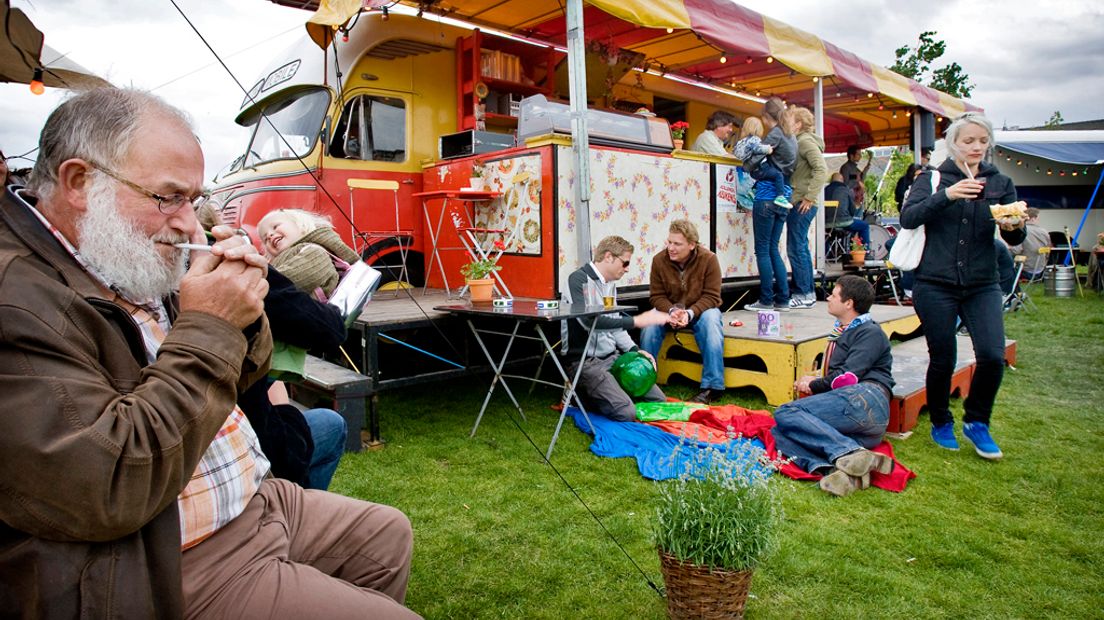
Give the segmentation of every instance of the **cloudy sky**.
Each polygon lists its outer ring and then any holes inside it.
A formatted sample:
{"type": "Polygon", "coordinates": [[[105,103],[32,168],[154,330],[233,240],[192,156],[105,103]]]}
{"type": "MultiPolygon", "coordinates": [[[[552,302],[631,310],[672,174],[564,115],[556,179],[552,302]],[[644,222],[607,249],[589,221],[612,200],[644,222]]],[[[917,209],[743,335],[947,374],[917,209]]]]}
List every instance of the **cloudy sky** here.
{"type": "MultiPolygon", "coordinates": [[[[896,47],[915,44],[920,31],[933,30],[948,44],[943,60],[961,63],[975,85],[971,101],[985,108],[997,126],[1030,126],[1043,124],[1056,110],[1068,121],[1104,119],[1104,3],[1090,0],[1060,0],[1044,3],[1033,0],[960,0],[908,3],[897,0],[855,0],[828,2],[821,0],[745,0],[743,5],[819,36],[876,64],[891,65],[896,47]]],[[[151,89],[192,114],[205,149],[209,177],[236,155],[244,137],[232,120],[244,96],[168,0],[11,0],[12,6],[23,9],[46,36],[46,43],[115,84],[151,89]]],[[[243,84],[251,84],[271,59],[302,35],[307,12],[277,6],[265,0],[175,0],[243,84]]],[[[55,91],[36,98],[23,86],[0,84],[0,147],[10,156],[33,150],[43,121],[63,95],[55,91]]]]}

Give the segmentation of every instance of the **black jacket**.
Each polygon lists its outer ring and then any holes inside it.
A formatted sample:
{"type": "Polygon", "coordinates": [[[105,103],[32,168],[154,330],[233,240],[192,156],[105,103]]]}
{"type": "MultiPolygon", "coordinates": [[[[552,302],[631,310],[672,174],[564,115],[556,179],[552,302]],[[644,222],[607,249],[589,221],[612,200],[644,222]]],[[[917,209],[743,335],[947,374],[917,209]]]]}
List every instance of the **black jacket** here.
{"type": "MultiPolygon", "coordinates": [[[[914,272],[917,280],[950,286],[981,286],[998,283],[997,260],[993,241],[996,225],[989,206],[1012,203],[1017,200],[1016,190],[1010,178],[998,172],[995,167],[985,162],[981,163],[977,177],[987,179],[983,196],[974,200],[949,200],[945,189],[967,177],[950,158],[938,168],[941,176],[937,192],[931,193],[931,171],[925,171],[914,182],[901,212],[901,225],[908,230],[925,225],[926,244],[920,264],[914,272]]],[[[1025,237],[1023,228],[1010,231],[1000,231],[1005,241],[1012,245],[1021,243],[1025,237]]]]}
{"type": "MultiPolygon", "coordinates": [[[[253,384],[239,396],[238,403],[256,432],[263,451],[270,461],[273,476],[286,479],[306,487],[314,448],[309,427],[302,413],[292,405],[272,405],[268,396],[269,380],[262,380],[253,384]]],[[[275,339],[294,346],[328,352],[335,351],[345,339],[346,333],[344,322],[337,307],[319,302],[296,288],[294,284],[270,265],[267,277],[269,291],[265,298],[265,310],[275,339]]]]}
{"type": "Polygon", "coordinates": [[[872,320],[855,327],[845,330],[835,342],[835,348],[828,362],[827,373],[809,383],[812,393],[817,394],[831,390],[831,382],[845,372],[851,372],[862,382],[872,381],[881,384],[891,392],[894,385],[892,374],[892,359],[890,342],[880,326],[872,320]]]}
{"type": "Polygon", "coordinates": [[[825,214],[825,220],[828,225],[850,225],[854,218],[861,216],[855,206],[851,191],[843,182],[832,181],[825,188],[825,201],[835,201],[839,204],[836,208],[826,207],[825,214]],[[833,210],[829,214],[829,209],[833,210]]]}

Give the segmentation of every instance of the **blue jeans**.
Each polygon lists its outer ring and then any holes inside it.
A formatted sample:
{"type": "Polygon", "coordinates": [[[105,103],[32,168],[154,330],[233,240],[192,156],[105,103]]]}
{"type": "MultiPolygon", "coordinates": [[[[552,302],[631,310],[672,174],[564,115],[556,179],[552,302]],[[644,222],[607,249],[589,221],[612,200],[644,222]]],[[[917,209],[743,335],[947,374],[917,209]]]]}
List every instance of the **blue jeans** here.
{"type": "Polygon", "coordinates": [[[777,196],[784,196],[787,188],[785,175],[777,166],[773,164],[769,158],[764,158],[752,173],[752,177],[758,181],[769,182],[774,185],[777,196]]]}
{"type": "Polygon", "coordinates": [[[854,218],[851,224],[846,227],[846,230],[857,233],[865,247],[870,251],[874,250],[870,246],[871,242],[869,230],[869,224],[860,218],[854,218]]]}
{"type": "MultiPolygon", "coordinates": [[[[702,389],[725,390],[723,354],[724,340],[721,312],[716,308],[712,308],[699,315],[689,326],[693,331],[695,340],[702,356],[702,370],[701,385],[702,389]]],[[[647,326],[641,330],[641,347],[658,361],[659,350],[669,327],[665,326],[647,326]]]]}
{"type": "Polygon", "coordinates": [[[305,410],[303,414],[310,429],[314,449],[308,475],[310,489],[327,490],[342,456],[348,427],[343,417],[334,410],[323,408],[305,410]]]}
{"type": "Polygon", "coordinates": [[[788,305],[790,297],[786,268],[778,247],[787,215],[793,209],[786,209],[775,205],[770,201],[756,200],[753,206],[753,225],[754,249],[760,281],[760,303],[767,305],[788,305]]]}
{"type": "Polygon", "coordinates": [[[812,205],[806,213],[800,213],[797,204],[790,210],[786,218],[787,244],[787,254],[789,259],[794,281],[794,292],[803,297],[812,296],[814,292],[813,271],[813,266],[808,244],[808,232],[811,222],[816,217],[817,207],[812,205]]]}
{"type": "Polygon", "coordinates": [[[995,397],[1002,381],[1004,366],[1004,338],[1001,290],[996,283],[967,289],[937,284],[925,281],[917,281],[913,290],[913,305],[921,321],[928,346],[929,362],[926,378],[927,401],[932,425],[953,423],[953,417],[949,410],[949,396],[957,359],[956,322],[960,317],[968,329],[972,340],[976,362],[968,396],[964,402],[964,422],[978,422],[989,424],[995,397]]]}
{"type": "Polygon", "coordinates": [[[888,423],[889,401],[885,391],[879,384],[859,383],[786,403],[776,409],[774,413],[776,425],[772,430],[778,452],[793,459],[794,464],[807,472],[829,467],[838,458],[862,448],[870,449],[881,443],[888,423]]]}

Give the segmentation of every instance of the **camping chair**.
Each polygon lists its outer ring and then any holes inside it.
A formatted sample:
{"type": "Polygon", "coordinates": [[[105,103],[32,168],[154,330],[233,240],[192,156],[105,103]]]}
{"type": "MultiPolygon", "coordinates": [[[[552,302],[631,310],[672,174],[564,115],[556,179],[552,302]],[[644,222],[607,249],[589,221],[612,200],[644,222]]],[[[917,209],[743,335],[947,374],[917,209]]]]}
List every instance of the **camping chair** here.
{"type": "Polygon", "coordinates": [[[1022,307],[1026,310],[1032,310],[1037,309],[1035,305],[1021,285],[1021,279],[1026,261],[1026,256],[1020,255],[1013,258],[1016,265],[1016,273],[1013,282],[1013,289],[1003,298],[1002,307],[1004,312],[1014,312],[1022,307]]]}
{"type": "MultiPolygon", "coordinates": [[[[413,230],[402,229],[400,224],[398,195],[399,183],[394,180],[349,178],[347,182],[349,191],[350,214],[354,221],[354,234],[358,242],[364,245],[353,249],[363,256],[365,252],[390,240],[397,247],[401,262],[393,284],[394,294],[397,298],[403,288],[411,288],[407,266],[408,251],[413,239],[413,230]],[[378,191],[392,192],[394,208],[394,227],[389,230],[356,231],[355,222],[355,190],[378,191]]],[[[394,267],[379,264],[377,260],[377,267],[386,272],[391,272],[394,267]]]]}
{"type": "Polygon", "coordinates": [[[1045,273],[1045,267],[1049,260],[1049,255],[1051,251],[1050,247],[1045,246],[1038,249],[1038,254],[1047,257],[1047,258],[1042,261],[1044,268],[1037,273],[1029,274],[1026,278],[1026,284],[1031,284],[1042,281],[1045,273]]]}

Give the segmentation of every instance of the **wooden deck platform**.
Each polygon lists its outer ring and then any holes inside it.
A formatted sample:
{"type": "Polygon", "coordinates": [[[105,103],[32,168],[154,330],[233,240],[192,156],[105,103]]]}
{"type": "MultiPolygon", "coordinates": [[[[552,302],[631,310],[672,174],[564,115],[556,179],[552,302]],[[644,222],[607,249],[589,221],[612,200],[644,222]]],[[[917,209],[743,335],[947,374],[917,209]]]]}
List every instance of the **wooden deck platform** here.
{"type": "MultiPolygon", "coordinates": [[[[827,312],[827,302],[818,302],[813,308],[797,309],[782,313],[781,321],[793,324],[793,338],[757,336],[757,312],[744,310],[723,313],[725,342],[725,387],[754,387],[762,391],[769,404],[776,406],[793,399],[793,383],[799,377],[819,367],[834,320],[827,312]],[[732,319],[742,320],[743,326],[730,326],[732,319]]],[[[665,384],[673,374],[679,374],[693,381],[700,381],[702,371],[700,352],[691,332],[680,335],[681,346],[670,333],[660,348],[658,381],[665,384]]],[[[874,305],[870,311],[889,338],[903,339],[915,334],[921,323],[912,308],[892,305],[874,305]]]]}
{"type": "MultiPolygon", "coordinates": [[[[920,411],[928,404],[925,383],[929,359],[925,338],[916,338],[896,345],[892,348],[894,385],[887,432],[906,437],[916,425],[920,411]]],[[[976,363],[971,338],[959,334],[957,345],[957,356],[955,372],[952,376],[951,395],[967,398],[976,363]]],[[[1006,340],[1005,351],[1005,361],[1010,365],[1014,365],[1016,358],[1016,340],[1006,340]]]]}

